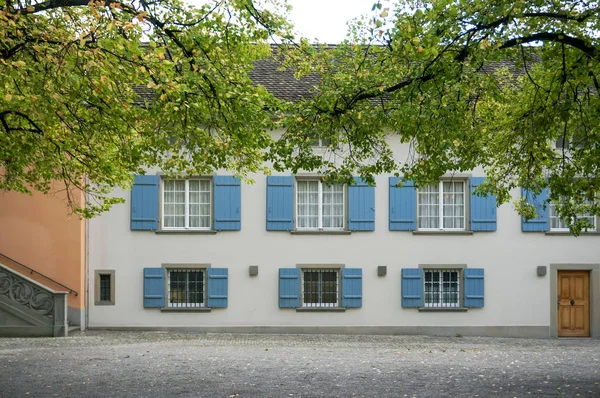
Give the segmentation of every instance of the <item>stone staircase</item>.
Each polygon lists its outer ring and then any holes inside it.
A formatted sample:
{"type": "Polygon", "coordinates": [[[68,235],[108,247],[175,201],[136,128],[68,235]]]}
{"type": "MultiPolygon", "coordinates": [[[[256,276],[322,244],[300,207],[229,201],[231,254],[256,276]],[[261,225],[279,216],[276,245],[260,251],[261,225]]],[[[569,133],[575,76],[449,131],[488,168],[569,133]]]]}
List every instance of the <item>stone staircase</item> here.
{"type": "Polygon", "coordinates": [[[54,291],[0,263],[0,336],[23,337],[52,337],[67,336],[68,332],[67,313],[67,291],[54,291]]]}

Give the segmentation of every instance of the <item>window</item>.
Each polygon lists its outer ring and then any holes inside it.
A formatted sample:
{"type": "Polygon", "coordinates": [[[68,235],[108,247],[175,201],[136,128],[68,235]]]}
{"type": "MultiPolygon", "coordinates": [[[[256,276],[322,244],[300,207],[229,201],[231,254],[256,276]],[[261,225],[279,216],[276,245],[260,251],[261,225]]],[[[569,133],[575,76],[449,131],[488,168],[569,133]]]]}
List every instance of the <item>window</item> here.
{"type": "Polygon", "coordinates": [[[580,149],[584,148],[587,142],[586,137],[576,136],[572,138],[566,138],[560,137],[556,140],[555,145],[557,149],[563,149],[567,150],[577,148],[575,149],[580,149]]]}
{"type": "Polygon", "coordinates": [[[162,228],[167,229],[211,229],[211,180],[207,179],[182,179],[180,180],[165,180],[163,186],[163,221],[162,228]]]}
{"type": "MultiPolygon", "coordinates": [[[[588,228],[588,231],[596,231],[596,217],[590,213],[586,213],[578,214],[573,222],[559,218],[557,214],[557,206],[560,206],[560,204],[549,202],[549,212],[550,230],[559,231],[568,231],[570,225],[580,219],[587,219],[592,227],[588,228]]],[[[586,200],[584,204],[592,206],[593,202],[586,200]]]]}
{"type": "Polygon", "coordinates": [[[424,269],[424,307],[445,308],[460,307],[460,271],[449,269],[424,269]]]}
{"type": "Polygon", "coordinates": [[[320,136],[316,136],[315,138],[310,139],[310,142],[313,147],[328,147],[331,145],[331,141],[328,139],[321,138],[320,136]]]}
{"type": "Polygon", "coordinates": [[[418,189],[418,229],[465,230],[465,193],[466,183],[463,181],[440,181],[439,184],[434,184],[418,189]]]}
{"type": "Polygon", "coordinates": [[[304,269],[302,272],[302,307],[338,307],[339,286],[338,269],[304,269]]]}
{"type": "Polygon", "coordinates": [[[330,185],[318,180],[297,180],[297,220],[296,224],[298,229],[319,229],[340,230],[344,229],[345,201],[345,188],[343,184],[336,184],[330,185]]]}
{"type": "Polygon", "coordinates": [[[205,295],[206,291],[205,286],[205,269],[168,269],[167,277],[168,297],[168,307],[190,308],[199,307],[205,307],[205,295]]]}
{"type": "Polygon", "coordinates": [[[115,270],[95,270],[94,293],[94,299],[95,305],[115,305],[115,287],[114,282],[115,270]]]}
{"type": "Polygon", "coordinates": [[[109,301],[111,296],[111,277],[110,275],[102,274],[104,275],[100,275],[100,301],[109,301]]]}

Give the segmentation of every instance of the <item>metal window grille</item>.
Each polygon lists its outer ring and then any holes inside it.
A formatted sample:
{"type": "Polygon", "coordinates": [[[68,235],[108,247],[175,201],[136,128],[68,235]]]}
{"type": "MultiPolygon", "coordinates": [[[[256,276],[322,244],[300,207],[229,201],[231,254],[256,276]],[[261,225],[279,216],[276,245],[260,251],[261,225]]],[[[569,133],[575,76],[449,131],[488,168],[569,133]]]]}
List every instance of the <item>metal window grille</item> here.
{"type": "Polygon", "coordinates": [[[101,274],[100,277],[100,301],[110,301],[111,299],[111,276],[108,274],[101,274]]]}
{"type": "Polygon", "coordinates": [[[303,304],[304,307],[338,307],[339,285],[338,270],[330,269],[310,269],[308,270],[303,270],[302,290],[303,304]]]}
{"type": "Polygon", "coordinates": [[[460,270],[432,269],[426,269],[424,272],[425,279],[424,286],[424,291],[425,307],[450,308],[460,306],[460,270]]]}
{"type": "Polygon", "coordinates": [[[170,269],[168,273],[168,303],[169,307],[180,307],[184,308],[205,307],[205,270],[199,269],[170,269]]]}

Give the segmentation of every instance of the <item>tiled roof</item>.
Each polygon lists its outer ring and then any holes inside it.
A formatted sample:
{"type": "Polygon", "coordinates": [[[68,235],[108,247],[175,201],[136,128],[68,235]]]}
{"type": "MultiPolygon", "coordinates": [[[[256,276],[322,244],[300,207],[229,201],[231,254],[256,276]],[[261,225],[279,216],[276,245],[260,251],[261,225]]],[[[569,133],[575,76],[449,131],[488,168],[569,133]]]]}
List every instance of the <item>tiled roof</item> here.
{"type": "Polygon", "coordinates": [[[283,71],[278,70],[278,62],[273,58],[268,58],[257,61],[249,76],[254,82],[263,86],[270,92],[278,98],[287,101],[296,102],[304,98],[309,98],[313,97],[315,88],[320,82],[320,77],[314,73],[300,79],[295,78],[292,71],[288,69],[283,71]]]}
{"type": "MultiPolygon", "coordinates": [[[[274,56],[260,60],[255,63],[254,68],[250,73],[250,77],[255,83],[263,86],[270,92],[278,98],[285,101],[296,102],[304,98],[312,98],[320,81],[320,76],[314,74],[310,74],[300,79],[296,79],[290,69],[282,70],[278,70],[279,64],[274,56]]],[[[523,75],[526,72],[521,68],[517,68],[514,61],[507,60],[490,62],[482,68],[484,72],[489,73],[497,69],[505,67],[516,77],[523,75]]],[[[140,97],[136,104],[142,105],[145,102],[153,101],[154,95],[154,91],[144,86],[136,86],[135,89],[138,93],[140,97]]]]}

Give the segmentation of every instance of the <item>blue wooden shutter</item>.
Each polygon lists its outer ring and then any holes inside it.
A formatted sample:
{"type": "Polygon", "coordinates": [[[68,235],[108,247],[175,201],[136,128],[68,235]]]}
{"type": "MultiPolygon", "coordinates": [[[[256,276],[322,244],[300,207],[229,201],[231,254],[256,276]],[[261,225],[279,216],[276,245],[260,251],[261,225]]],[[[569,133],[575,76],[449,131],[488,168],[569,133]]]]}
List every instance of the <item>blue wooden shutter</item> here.
{"type": "Polygon", "coordinates": [[[362,268],[344,268],[342,271],[342,307],[351,308],[357,308],[362,307],[362,268]]]}
{"type": "Polygon", "coordinates": [[[279,308],[295,308],[300,307],[300,274],[301,270],[298,268],[279,268],[279,308]]]}
{"type": "Polygon", "coordinates": [[[348,186],[348,229],[352,231],[373,231],[375,228],[375,188],[370,186],[359,177],[355,177],[356,184],[348,186]]]}
{"type": "Polygon", "coordinates": [[[404,181],[402,187],[396,187],[400,179],[396,177],[389,177],[389,230],[408,231],[416,230],[416,190],[412,181],[404,181]]]}
{"type": "Polygon", "coordinates": [[[484,307],[484,269],[470,268],[464,268],[464,307],[484,307]]]}
{"type": "Polygon", "coordinates": [[[548,230],[549,219],[547,206],[548,196],[548,189],[544,188],[537,197],[531,190],[522,189],[522,197],[526,197],[526,202],[534,205],[538,216],[537,218],[526,220],[522,216],[522,232],[544,232],[548,230]]]}
{"type": "Polygon", "coordinates": [[[267,207],[266,224],[267,230],[275,230],[292,231],[294,222],[294,176],[269,176],[267,179],[267,199],[266,203],[267,207]]]}
{"type": "Polygon", "coordinates": [[[207,268],[208,278],[208,307],[215,308],[226,308],[228,304],[228,268],[207,268]]]}
{"type": "Polygon", "coordinates": [[[144,295],[143,299],[145,308],[157,308],[164,307],[165,303],[165,270],[162,268],[144,268],[144,295]]]}
{"type": "Polygon", "coordinates": [[[231,176],[215,176],[213,181],[214,185],[214,230],[240,230],[241,226],[241,186],[239,178],[231,176]]]}
{"type": "Polygon", "coordinates": [[[401,293],[402,297],[402,307],[406,308],[423,307],[423,273],[421,268],[403,268],[401,272],[402,284],[402,289],[401,293]]]}
{"type": "Polygon", "coordinates": [[[131,211],[130,230],[158,230],[159,204],[159,176],[155,175],[135,175],[131,193],[131,211]]]}
{"type": "Polygon", "coordinates": [[[485,182],[485,177],[472,177],[470,181],[470,229],[473,231],[496,231],[496,195],[490,195],[483,197],[474,194],[474,189],[485,182]]]}

